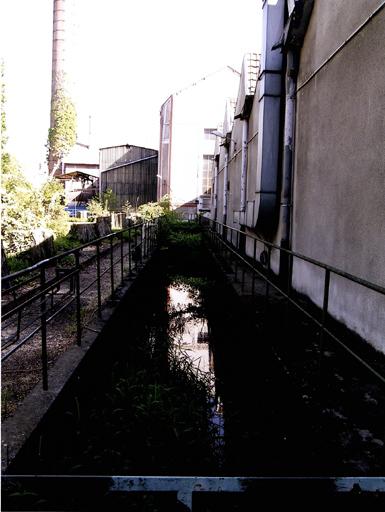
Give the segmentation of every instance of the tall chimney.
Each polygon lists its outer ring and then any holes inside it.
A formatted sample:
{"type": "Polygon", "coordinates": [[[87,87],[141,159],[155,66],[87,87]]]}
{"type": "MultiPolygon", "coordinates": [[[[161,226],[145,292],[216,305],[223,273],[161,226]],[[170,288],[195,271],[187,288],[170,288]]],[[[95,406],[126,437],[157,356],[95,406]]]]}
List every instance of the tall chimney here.
{"type": "Polygon", "coordinates": [[[62,80],[64,79],[65,49],[65,0],[53,0],[53,32],[52,55],[52,71],[51,94],[51,105],[50,128],[52,129],[54,124],[53,113],[53,104],[56,93],[61,84],[62,80]]]}

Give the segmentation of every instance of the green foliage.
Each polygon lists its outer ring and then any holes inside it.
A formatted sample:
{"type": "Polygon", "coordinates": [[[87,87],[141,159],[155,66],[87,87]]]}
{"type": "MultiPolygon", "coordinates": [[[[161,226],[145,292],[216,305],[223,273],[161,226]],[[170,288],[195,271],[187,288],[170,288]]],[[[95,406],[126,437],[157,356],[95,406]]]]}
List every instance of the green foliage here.
{"type": "Polygon", "coordinates": [[[61,258],[58,260],[58,264],[63,268],[71,268],[75,266],[76,262],[74,254],[70,254],[61,258]]]}
{"type": "Polygon", "coordinates": [[[102,199],[101,201],[103,205],[105,210],[109,212],[115,209],[116,208],[117,200],[116,196],[112,190],[111,188],[107,188],[102,194],[102,199]]]}
{"type": "Polygon", "coordinates": [[[101,198],[97,197],[92,198],[88,203],[87,208],[90,218],[94,220],[98,217],[108,216],[111,211],[116,207],[117,199],[111,188],[108,188],[104,193],[103,191],[101,198]]]}
{"type": "Polygon", "coordinates": [[[49,180],[41,187],[40,194],[43,210],[44,208],[44,215],[45,223],[48,229],[52,230],[55,236],[64,236],[68,233],[70,228],[69,223],[69,214],[64,210],[65,200],[65,194],[62,184],[54,180],[49,180]]]}
{"type": "Polygon", "coordinates": [[[170,196],[166,194],[160,199],[158,203],[163,209],[164,213],[171,212],[171,200],[170,196]]]}
{"type": "MultiPolygon", "coordinates": [[[[5,99],[4,68],[3,63],[1,66],[1,171],[2,175],[1,186],[1,193],[2,197],[1,206],[1,234],[5,250],[9,253],[16,253],[28,248],[33,242],[33,231],[39,224],[36,219],[35,209],[39,208],[37,199],[30,184],[25,179],[16,160],[4,149],[7,141],[6,130],[5,99]]],[[[15,266],[17,262],[10,262],[15,266]]]]}
{"type": "Polygon", "coordinates": [[[81,242],[75,238],[70,236],[59,236],[54,240],[54,244],[55,252],[57,253],[64,252],[73,249],[81,245],[81,242]]]}
{"type": "Polygon", "coordinates": [[[99,198],[100,197],[94,197],[88,202],[87,207],[88,212],[91,219],[94,220],[98,217],[100,217],[108,215],[108,211],[105,210],[102,203],[99,198]]]}
{"type": "Polygon", "coordinates": [[[63,87],[59,87],[53,101],[52,113],[53,117],[53,127],[49,129],[47,148],[47,159],[49,166],[49,171],[51,175],[55,172],[64,156],[67,155],[76,142],[76,131],[77,119],[75,107],[72,101],[65,91],[63,87]]]}
{"type": "Polygon", "coordinates": [[[166,246],[171,244],[182,249],[184,245],[188,248],[197,248],[201,242],[201,228],[198,223],[180,220],[175,212],[170,210],[160,219],[159,226],[159,238],[161,245],[166,246]]]}
{"type": "Polygon", "coordinates": [[[150,202],[139,206],[138,210],[138,214],[142,220],[147,221],[155,219],[163,215],[164,211],[162,207],[159,203],[154,202],[150,202]]]}
{"type": "Polygon", "coordinates": [[[157,202],[151,202],[140,205],[135,215],[138,220],[149,221],[161,217],[166,216],[173,217],[175,214],[171,210],[171,205],[169,196],[165,195],[157,202]]]}
{"type": "Polygon", "coordinates": [[[26,180],[17,163],[8,153],[2,153],[2,191],[1,214],[2,220],[1,229],[1,233],[5,248],[8,255],[15,254],[27,249],[32,246],[34,242],[33,235],[34,230],[42,226],[43,209],[42,209],[37,191],[33,189],[32,185],[26,180]]]}
{"type": "Polygon", "coordinates": [[[64,191],[62,185],[55,181],[49,180],[39,189],[34,188],[24,175],[18,163],[8,152],[4,151],[6,140],[6,121],[4,108],[5,104],[5,95],[3,79],[3,65],[1,71],[1,151],[1,172],[2,176],[1,189],[2,196],[1,209],[1,234],[5,249],[8,257],[20,253],[34,245],[34,230],[51,230],[56,235],[64,235],[69,231],[68,216],[64,209],[64,191]]]}
{"type": "Polygon", "coordinates": [[[201,235],[198,233],[171,232],[169,238],[170,244],[174,246],[189,249],[195,249],[201,246],[201,235]]]}
{"type": "Polygon", "coordinates": [[[8,269],[10,274],[17,272],[24,269],[25,268],[29,267],[30,263],[26,260],[21,258],[19,258],[16,256],[12,256],[8,258],[7,257],[7,261],[8,269]]]}
{"type": "Polygon", "coordinates": [[[26,179],[15,160],[6,152],[2,157],[2,193],[1,214],[2,218],[1,233],[5,248],[8,256],[18,254],[34,245],[34,230],[50,230],[56,236],[63,236],[69,232],[68,214],[64,211],[63,199],[64,195],[62,184],[49,179],[40,189],[35,189],[26,179]]]}
{"type": "Polygon", "coordinates": [[[131,204],[128,200],[122,205],[122,212],[126,214],[127,217],[129,217],[133,215],[135,211],[134,207],[131,204]]]}
{"type": "Polygon", "coordinates": [[[80,217],[69,217],[68,221],[69,221],[71,225],[71,223],[86,223],[89,221],[88,217],[87,219],[80,217]]]}

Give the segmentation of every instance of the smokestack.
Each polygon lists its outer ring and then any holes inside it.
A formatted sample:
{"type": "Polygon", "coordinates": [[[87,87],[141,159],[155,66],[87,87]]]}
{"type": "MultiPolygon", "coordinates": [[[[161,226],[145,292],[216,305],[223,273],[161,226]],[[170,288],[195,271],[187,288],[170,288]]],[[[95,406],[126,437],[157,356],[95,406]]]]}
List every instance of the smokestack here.
{"type": "Polygon", "coordinates": [[[53,103],[56,93],[64,78],[65,62],[65,0],[53,0],[53,32],[52,55],[52,72],[51,95],[51,107],[50,128],[53,128],[54,121],[53,116],[53,103]]]}

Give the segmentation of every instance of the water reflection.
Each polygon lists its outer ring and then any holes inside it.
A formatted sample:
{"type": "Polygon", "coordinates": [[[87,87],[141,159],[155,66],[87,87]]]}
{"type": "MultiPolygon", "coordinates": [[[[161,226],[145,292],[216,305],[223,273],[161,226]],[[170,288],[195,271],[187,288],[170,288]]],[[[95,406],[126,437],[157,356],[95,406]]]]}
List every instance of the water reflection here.
{"type": "Polygon", "coordinates": [[[178,286],[170,286],[168,289],[168,311],[171,318],[172,326],[173,340],[179,349],[184,351],[189,357],[196,368],[207,374],[213,373],[213,358],[208,341],[208,327],[207,320],[199,316],[200,312],[200,308],[196,306],[196,301],[190,294],[188,287],[178,286]]]}
{"type": "Polygon", "coordinates": [[[173,284],[168,287],[168,312],[170,320],[170,332],[174,345],[180,354],[189,358],[195,368],[209,378],[211,390],[211,420],[217,431],[217,439],[218,447],[222,452],[224,441],[223,405],[217,390],[215,375],[214,355],[210,343],[208,323],[203,310],[200,304],[201,296],[199,291],[190,287],[178,284],[173,284]]]}

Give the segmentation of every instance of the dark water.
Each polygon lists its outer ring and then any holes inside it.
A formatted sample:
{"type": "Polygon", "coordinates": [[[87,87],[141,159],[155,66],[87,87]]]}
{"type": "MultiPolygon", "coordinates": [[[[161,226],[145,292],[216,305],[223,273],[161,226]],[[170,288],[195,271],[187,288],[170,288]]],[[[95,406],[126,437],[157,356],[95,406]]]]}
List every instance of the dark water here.
{"type": "MultiPolygon", "coordinates": [[[[310,352],[312,334],[304,325],[288,334],[279,306],[270,308],[268,325],[260,320],[265,311],[263,305],[241,301],[219,271],[214,261],[204,247],[193,250],[161,250],[131,288],[100,338],[36,432],[31,437],[9,470],[9,474],[84,475],[181,475],[298,476],[379,475],[384,473],[383,422],[383,392],[375,385],[358,377],[354,367],[328,347],[329,367],[323,369],[323,386],[319,386],[316,360],[310,352]],[[355,403],[358,395],[363,403],[355,403]]],[[[70,493],[58,482],[47,485],[35,483],[3,488],[3,505],[8,510],[105,510],[158,511],[183,510],[175,501],[175,495],[164,494],[160,496],[111,493],[94,486],[88,492],[83,483],[73,484],[70,493]]],[[[308,511],[323,498],[306,485],[299,491],[287,481],[265,487],[253,496],[228,495],[196,496],[193,510],[204,512],[229,510],[256,511],[261,499],[273,505],[305,504],[308,511]]],[[[382,496],[359,494],[345,496],[341,504],[352,504],[369,498],[370,510],[383,510],[382,496]]]]}
{"type": "Polygon", "coordinates": [[[219,271],[208,253],[201,249],[183,254],[161,251],[126,297],[102,338],[40,428],[32,437],[11,468],[12,473],[68,474],[265,475],[314,475],[379,474],[383,465],[383,447],[381,438],[349,419],[334,406],[330,406],[330,415],[325,419],[325,407],[313,407],[311,394],[306,398],[296,388],[264,331],[256,323],[252,308],[238,299],[219,271]],[[343,436],[352,436],[356,431],[357,440],[344,445],[343,436]]]}

